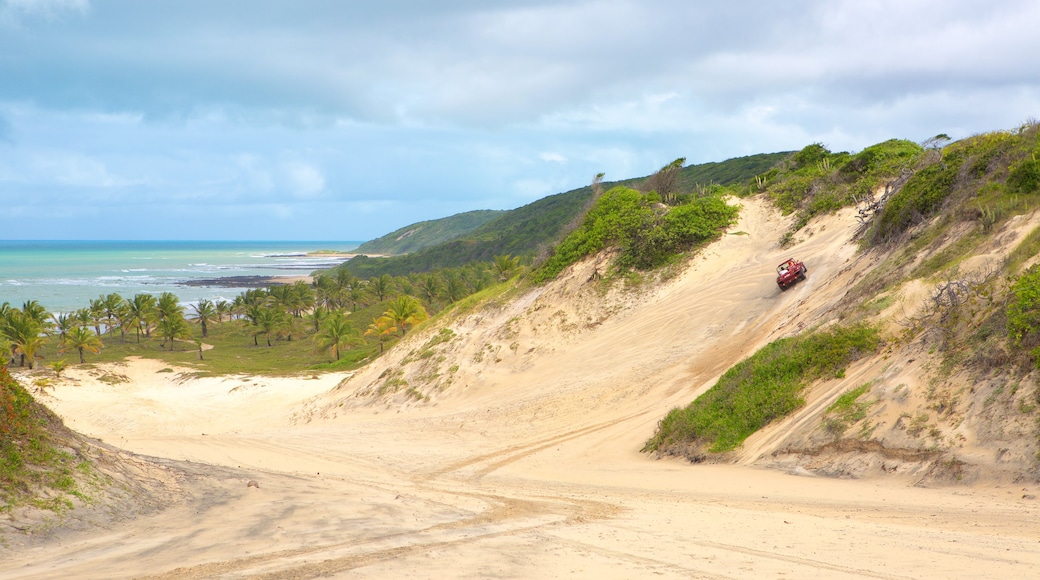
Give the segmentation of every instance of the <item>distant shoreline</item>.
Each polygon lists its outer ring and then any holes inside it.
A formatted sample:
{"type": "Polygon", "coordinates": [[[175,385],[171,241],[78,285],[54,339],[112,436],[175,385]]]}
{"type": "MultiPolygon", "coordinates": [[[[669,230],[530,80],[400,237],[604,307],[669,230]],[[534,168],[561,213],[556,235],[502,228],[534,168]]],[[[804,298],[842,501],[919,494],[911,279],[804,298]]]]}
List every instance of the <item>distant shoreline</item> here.
{"type": "Polygon", "coordinates": [[[265,288],[269,286],[287,285],[302,281],[310,284],[314,279],[310,276],[231,276],[212,278],[183,280],[180,284],[184,286],[199,287],[238,288],[265,288]]]}

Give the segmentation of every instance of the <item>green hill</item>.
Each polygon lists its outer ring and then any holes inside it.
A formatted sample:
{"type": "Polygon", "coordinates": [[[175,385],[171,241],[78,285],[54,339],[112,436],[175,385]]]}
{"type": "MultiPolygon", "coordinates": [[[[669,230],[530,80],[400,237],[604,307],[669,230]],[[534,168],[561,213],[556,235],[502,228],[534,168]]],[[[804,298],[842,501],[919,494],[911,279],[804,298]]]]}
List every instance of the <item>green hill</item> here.
{"type": "MultiPolygon", "coordinates": [[[[477,261],[491,261],[495,255],[509,255],[531,258],[546,251],[575,226],[592,199],[593,191],[590,185],[563,193],[552,195],[516,209],[504,212],[468,233],[436,245],[427,246],[407,255],[378,258],[359,256],[340,266],[362,279],[384,274],[401,275],[459,266],[477,261]]],[[[687,166],[681,170],[677,179],[681,191],[688,192],[709,184],[728,185],[741,184],[764,172],[790,156],[790,152],[754,155],[717,162],[687,166]]],[[[641,177],[613,182],[603,182],[602,187],[606,190],[617,185],[639,188],[647,178],[641,177]]],[[[412,226],[397,231],[408,231],[412,226]]]]}
{"type": "Polygon", "coordinates": [[[469,233],[504,213],[504,210],[477,210],[454,215],[446,218],[415,223],[363,244],[356,249],[356,253],[394,255],[411,253],[426,247],[441,244],[469,233]]]}

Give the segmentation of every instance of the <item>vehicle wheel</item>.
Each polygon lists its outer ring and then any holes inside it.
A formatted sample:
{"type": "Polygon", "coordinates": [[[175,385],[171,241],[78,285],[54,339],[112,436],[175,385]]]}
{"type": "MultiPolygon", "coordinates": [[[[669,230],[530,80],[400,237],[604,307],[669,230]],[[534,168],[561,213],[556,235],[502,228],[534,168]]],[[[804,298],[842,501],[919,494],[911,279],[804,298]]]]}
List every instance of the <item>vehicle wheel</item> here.
{"type": "Polygon", "coordinates": [[[806,278],[804,270],[800,275],[798,279],[804,281],[806,278]]]}
{"type": "Polygon", "coordinates": [[[787,286],[781,285],[783,284],[778,284],[779,288],[781,291],[785,291],[787,290],[787,286]]]}

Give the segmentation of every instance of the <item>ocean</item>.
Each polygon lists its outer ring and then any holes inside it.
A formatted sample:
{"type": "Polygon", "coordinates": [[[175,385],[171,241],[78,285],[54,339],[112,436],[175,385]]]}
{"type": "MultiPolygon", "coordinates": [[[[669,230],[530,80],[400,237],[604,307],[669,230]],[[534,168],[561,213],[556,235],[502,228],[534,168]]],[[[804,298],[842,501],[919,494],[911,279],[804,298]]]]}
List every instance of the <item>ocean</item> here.
{"type": "Polygon", "coordinates": [[[89,299],[115,292],[127,299],[138,293],[158,294],[167,291],[176,294],[184,304],[196,303],[200,299],[231,300],[246,288],[186,286],[185,281],[235,276],[299,276],[343,263],[343,257],[325,256],[315,252],[328,251],[349,252],[361,242],[349,241],[302,242],[152,241],[0,241],[0,304],[7,302],[16,308],[32,298],[52,312],[66,312],[89,306],[89,299]]]}

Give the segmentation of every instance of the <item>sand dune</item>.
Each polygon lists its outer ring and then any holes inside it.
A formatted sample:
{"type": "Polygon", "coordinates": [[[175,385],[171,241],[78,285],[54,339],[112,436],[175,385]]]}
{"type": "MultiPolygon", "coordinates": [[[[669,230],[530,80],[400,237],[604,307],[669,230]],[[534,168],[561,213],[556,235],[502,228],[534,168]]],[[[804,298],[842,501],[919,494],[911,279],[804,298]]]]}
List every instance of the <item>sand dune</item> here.
{"type": "Polygon", "coordinates": [[[750,465],[784,438],[775,428],[755,437],[731,465],[694,465],[675,459],[656,460],[638,451],[662,415],[710,386],[725,369],[767,342],[821,322],[854,280],[871,266],[849,242],[856,224],[846,212],[813,224],[791,251],[779,251],[774,242],[786,224],[768,205],[746,199],[740,223],[674,279],[651,290],[604,294],[586,282],[597,264],[583,264],[557,283],[449,323],[455,336],[425,362],[407,358],[439,329],[414,336],[366,370],[311,379],[228,378],[183,380],[142,359],[115,370],[132,380],[114,386],[73,369],[47,402],[72,428],[137,454],[183,461],[185,500],[164,511],[86,533],[69,533],[8,553],[0,566],[0,578],[301,578],[322,576],[444,578],[586,577],[805,578],[1036,578],[1040,569],[1040,512],[1035,485],[916,488],[906,476],[851,481],[814,477],[801,470],[768,470],[750,465]],[[810,279],[781,294],[771,279],[774,265],[792,254],[808,263],[810,279]],[[398,371],[414,392],[379,392],[388,371],[398,371]]]}

